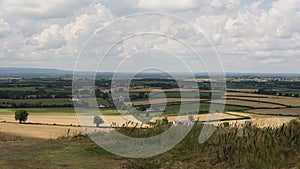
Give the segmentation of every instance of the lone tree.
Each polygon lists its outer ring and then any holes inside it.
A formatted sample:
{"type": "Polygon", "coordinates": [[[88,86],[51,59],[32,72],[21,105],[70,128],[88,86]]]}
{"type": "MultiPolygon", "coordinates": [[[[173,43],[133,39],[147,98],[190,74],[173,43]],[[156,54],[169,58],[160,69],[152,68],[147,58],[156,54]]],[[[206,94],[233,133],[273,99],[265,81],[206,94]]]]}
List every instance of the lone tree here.
{"type": "Polygon", "coordinates": [[[195,120],[194,116],[188,116],[188,121],[190,122],[194,122],[195,120]]]}
{"type": "Polygon", "coordinates": [[[99,125],[104,123],[103,119],[97,115],[97,116],[94,117],[94,124],[96,124],[96,127],[99,127],[99,125]]]}
{"type": "Polygon", "coordinates": [[[29,114],[26,110],[17,110],[15,113],[15,120],[17,121],[18,119],[19,123],[24,123],[26,121],[29,114]]]}

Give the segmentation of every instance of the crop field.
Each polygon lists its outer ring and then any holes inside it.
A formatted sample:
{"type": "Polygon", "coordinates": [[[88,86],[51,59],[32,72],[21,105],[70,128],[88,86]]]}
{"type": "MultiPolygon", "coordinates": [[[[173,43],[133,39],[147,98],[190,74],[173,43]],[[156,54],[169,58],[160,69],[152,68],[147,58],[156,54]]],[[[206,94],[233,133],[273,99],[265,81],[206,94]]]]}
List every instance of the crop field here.
{"type": "MultiPolygon", "coordinates": [[[[274,104],[270,103],[258,102],[243,100],[239,100],[227,99],[226,102],[226,104],[230,105],[243,106],[254,108],[284,108],[285,106],[274,104]]],[[[209,102],[216,103],[222,103],[225,101],[221,100],[213,100],[215,101],[211,101],[209,102]]]]}
{"type": "MultiPolygon", "coordinates": [[[[174,115],[178,115],[178,113],[180,110],[181,105],[179,104],[170,104],[168,105],[167,105],[164,113],[163,114],[163,115],[167,115],[169,116],[174,115]]],[[[201,103],[200,104],[199,109],[200,113],[208,113],[211,107],[218,107],[219,105],[219,104],[201,103]]],[[[184,110],[187,112],[183,112],[181,113],[190,114],[195,114],[193,111],[199,103],[184,103],[184,110]]],[[[239,106],[237,106],[225,105],[224,109],[225,113],[227,111],[243,111],[248,109],[247,107],[239,106]]]]}
{"type": "MultiPolygon", "coordinates": [[[[205,97],[206,98],[210,97],[211,93],[189,92],[164,92],[165,96],[168,98],[199,98],[199,97],[201,98],[205,97]]],[[[157,93],[151,95],[151,98],[160,98],[161,96],[161,94],[160,93],[155,94],[157,93]]]]}
{"type": "Polygon", "coordinates": [[[232,97],[227,96],[228,99],[234,99],[243,100],[252,101],[261,102],[277,104],[288,106],[300,106],[300,98],[286,97],[274,97],[264,98],[248,97],[232,97]]]}
{"type": "Polygon", "coordinates": [[[34,87],[0,87],[0,91],[35,91],[38,90],[34,87]]]}
{"type": "Polygon", "coordinates": [[[132,104],[136,106],[146,105],[153,104],[159,104],[175,102],[198,102],[203,101],[203,99],[195,98],[168,98],[166,99],[151,99],[151,100],[150,102],[147,98],[147,100],[142,100],[132,101],[132,104]]]}
{"type": "MultiPolygon", "coordinates": [[[[246,122],[250,122],[258,127],[262,128],[267,127],[279,127],[283,125],[283,124],[287,124],[292,120],[297,120],[297,117],[288,117],[282,116],[264,115],[260,115],[251,113],[239,112],[228,112],[228,114],[239,116],[250,117],[250,119],[245,120],[227,121],[233,126],[237,125],[242,127],[246,122]]],[[[216,122],[216,124],[222,124],[224,121],[220,122],[216,122]]]]}
{"type": "MultiPolygon", "coordinates": [[[[159,90],[165,92],[197,92],[200,90],[196,89],[185,89],[175,88],[169,89],[153,88],[132,88],[131,90],[130,88],[130,93],[138,93],[142,92],[149,93],[154,90],[159,90]]],[[[209,90],[205,92],[210,92],[209,90]]],[[[204,92],[206,91],[202,91],[200,92],[204,92]]]]}
{"type": "Polygon", "coordinates": [[[252,97],[263,98],[276,97],[274,96],[259,94],[249,93],[239,92],[226,92],[226,97],[230,97],[228,96],[233,97],[252,97]]]}
{"type": "Polygon", "coordinates": [[[285,116],[283,115],[292,116],[300,116],[300,108],[286,108],[282,109],[261,109],[247,110],[247,112],[259,114],[272,115],[280,115],[285,116]]]}
{"type": "MultiPolygon", "coordinates": [[[[243,119],[243,117],[224,113],[211,113],[213,114],[208,114],[192,115],[196,121],[216,121],[224,119],[243,119]]],[[[168,116],[168,120],[171,122],[178,120],[184,121],[188,121],[188,119],[190,115],[186,115],[184,116],[168,116]]],[[[164,117],[155,117],[157,118],[153,118],[151,121],[155,122],[156,120],[160,120],[164,117]]]]}
{"type": "MultiPolygon", "coordinates": [[[[35,114],[50,115],[67,115],[76,115],[74,108],[26,108],[26,109],[29,113],[30,114],[35,114]]],[[[118,115],[119,113],[116,109],[106,108],[100,110],[102,115],[118,115]]],[[[17,110],[24,109],[22,108],[18,109],[11,108],[13,109],[0,109],[0,115],[3,114],[9,114],[13,115],[15,112],[17,110]]],[[[94,113],[93,111],[92,113],[94,113]]]]}
{"type": "Polygon", "coordinates": [[[43,105],[61,105],[73,103],[70,101],[67,100],[69,99],[21,99],[19,100],[4,100],[2,101],[7,101],[7,102],[19,104],[20,103],[30,103],[28,104],[37,103],[41,103],[43,105]]]}
{"type": "Polygon", "coordinates": [[[84,133],[84,132],[81,127],[74,127],[68,126],[70,127],[65,126],[45,125],[40,125],[22,124],[22,125],[15,123],[6,123],[0,122],[0,128],[2,133],[5,133],[17,136],[34,138],[45,139],[55,139],[59,137],[64,136],[68,134],[71,136],[80,133],[84,133]]]}
{"type": "Polygon", "coordinates": [[[226,90],[233,92],[238,92],[249,93],[253,93],[259,90],[257,89],[237,89],[229,88],[226,90]]]}

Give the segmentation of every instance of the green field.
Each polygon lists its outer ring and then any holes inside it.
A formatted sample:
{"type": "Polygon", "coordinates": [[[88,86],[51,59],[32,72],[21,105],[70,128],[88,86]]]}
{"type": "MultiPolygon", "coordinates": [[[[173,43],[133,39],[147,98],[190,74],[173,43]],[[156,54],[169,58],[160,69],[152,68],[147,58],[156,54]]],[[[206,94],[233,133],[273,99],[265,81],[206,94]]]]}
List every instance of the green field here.
{"type": "MultiPolygon", "coordinates": [[[[173,103],[169,104],[166,107],[165,113],[162,115],[166,116],[170,116],[177,115],[180,109],[180,104],[171,104],[173,103]]],[[[210,109],[211,105],[213,107],[219,107],[219,104],[201,103],[200,102],[199,111],[203,113],[208,113],[210,109]]],[[[192,112],[196,107],[199,103],[187,103],[186,102],[184,110],[187,111],[182,113],[186,114],[190,114],[195,112],[192,112]]],[[[225,105],[224,111],[243,111],[248,109],[247,107],[237,106],[225,105]]]]}
{"type": "MultiPolygon", "coordinates": [[[[168,98],[182,98],[180,97],[185,98],[199,98],[200,95],[200,98],[209,98],[211,94],[212,93],[207,92],[203,93],[204,92],[199,93],[191,92],[164,92],[165,96],[168,98]]],[[[158,93],[156,94],[152,94],[151,97],[154,98],[161,98],[162,96],[162,94],[158,93]]]]}
{"type": "Polygon", "coordinates": [[[34,87],[2,87],[1,86],[0,91],[36,91],[36,88],[34,87]]]}

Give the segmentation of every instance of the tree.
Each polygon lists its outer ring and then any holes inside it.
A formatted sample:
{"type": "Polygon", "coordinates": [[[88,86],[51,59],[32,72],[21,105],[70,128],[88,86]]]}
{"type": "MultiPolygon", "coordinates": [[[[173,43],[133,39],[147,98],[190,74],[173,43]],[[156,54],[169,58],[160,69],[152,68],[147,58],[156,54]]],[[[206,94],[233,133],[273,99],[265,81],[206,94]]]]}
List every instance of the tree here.
{"type": "Polygon", "coordinates": [[[15,120],[17,121],[18,119],[19,123],[24,123],[26,121],[29,114],[26,110],[17,110],[15,113],[15,120]]]}
{"type": "Polygon", "coordinates": [[[190,122],[194,122],[195,120],[194,116],[188,116],[188,119],[190,122]]]}
{"type": "Polygon", "coordinates": [[[94,117],[94,124],[96,124],[96,127],[99,127],[99,125],[104,123],[103,119],[97,115],[97,116],[94,117]]]}
{"type": "Polygon", "coordinates": [[[167,125],[169,121],[167,117],[164,117],[162,120],[162,122],[165,126],[166,123],[167,125]]]}

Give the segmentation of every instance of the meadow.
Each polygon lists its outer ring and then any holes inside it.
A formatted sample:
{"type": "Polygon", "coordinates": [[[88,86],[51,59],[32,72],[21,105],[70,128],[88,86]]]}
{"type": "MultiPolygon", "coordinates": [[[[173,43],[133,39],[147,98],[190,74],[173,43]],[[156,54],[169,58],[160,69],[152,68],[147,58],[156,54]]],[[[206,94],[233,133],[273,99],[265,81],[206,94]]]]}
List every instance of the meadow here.
{"type": "MultiPolygon", "coordinates": [[[[298,120],[294,120],[288,124],[277,128],[259,128],[249,123],[239,127],[235,126],[230,128],[220,125],[217,130],[209,140],[201,145],[198,141],[198,138],[203,125],[199,123],[196,124],[186,138],[171,150],[165,153],[146,159],[131,159],[114,155],[99,147],[86,136],[82,134],[71,136],[65,135],[57,139],[47,140],[17,137],[0,133],[0,146],[1,150],[0,157],[0,164],[1,168],[30,168],[72,168],[76,169],[83,168],[142,169],[164,168],[162,169],[177,168],[243,168],[247,169],[274,168],[299,168],[300,164],[299,160],[300,156],[300,124],[298,120]]],[[[120,128],[119,132],[132,137],[147,137],[156,135],[166,130],[169,126],[164,125],[159,127],[147,130],[141,129],[136,129],[120,128]]]]}

